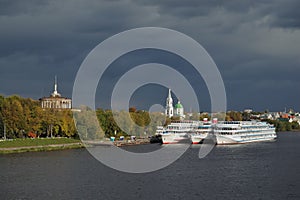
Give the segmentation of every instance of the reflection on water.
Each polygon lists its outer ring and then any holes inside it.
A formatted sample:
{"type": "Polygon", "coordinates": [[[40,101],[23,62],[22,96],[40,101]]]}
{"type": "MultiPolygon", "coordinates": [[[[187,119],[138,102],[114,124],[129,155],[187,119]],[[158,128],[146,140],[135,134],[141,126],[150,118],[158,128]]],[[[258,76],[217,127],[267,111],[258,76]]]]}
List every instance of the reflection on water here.
{"type": "MultiPolygon", "coordinates": [[[[197,158],[201,145],[192,146],[179,160],[166,168],[155,172],[144,174],[128,174],[116,171],[103,165],[96,160],[84,149],[78,149],[48,152],[38,152],[2,155],[0,157],[0,193],[1,199],[132,199],[241,199],[300,199],[300,133],[279,133],[277,142],[256,143],[241,145],[216,146],[210,154],[202,159],[197,158]]],[[[124,148],[134,152],[146,152],[160,148],[158,144],[126,147],[124,148]]]]}

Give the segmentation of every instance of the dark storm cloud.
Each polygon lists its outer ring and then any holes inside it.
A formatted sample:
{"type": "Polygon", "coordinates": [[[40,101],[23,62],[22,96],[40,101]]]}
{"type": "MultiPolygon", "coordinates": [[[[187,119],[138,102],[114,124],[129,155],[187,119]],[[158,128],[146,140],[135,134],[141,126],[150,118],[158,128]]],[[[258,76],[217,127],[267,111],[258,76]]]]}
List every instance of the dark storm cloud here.
{"type": "Polygon", "coordinates": [[[285,1],[275,0],[276,1],[272,1],[268,4],[266,4],[262,7],[261,12],[262,15],[263,13],[266,17],[268,15],[270,19],[269,18],[271,27],[272,26],[286,28],[291,28],[296,29],[300,27],[300,11],[299,13],[300,2],[297,0],[289,0],[285,1]]]}
{"type": "MultiPolygon", "coordinates": [[[[105,39],[117,33],[131,28],[147,26],[157,26],[175,29],[192,37],[205,47],[218,66],[225,82],[230,109],[242,109],[250,106],[256,109],[278,109],[288,105],[299,109],[300,96],[292,89],[300,86],[298,79],[300,43],[300,24],[299,0],[269,0],[255,1],[225,0],[221,1],[213,0],[186,0],[169,0],[161,1],[157,0],[91,1],[77,0],[73,1],[43,0],[16,1],[0,0],[0,78],[1,84],[0,93],[9,95],[15,93],[34,98],[38,98],[49,93],[52,87],[54,74],[57,74],[61,83],[59,88],[65,96],[71,96],[73,82],[77,71],[81,63],[90,50],[105,39]],[[271,106],[267,98],[256,94],[264,94],[274,100],[271,106]]],[[[113,73],[107,75],[114,77],[113,73]]],[[[110,80],[110,76],[104,80],[110,80]]]]}
{"type": "Polygon", "coordinates": [[[247,19],[251,21],[256,18],[261,18],[267,16],[271,17],[270,22],[271,25],[286,27],[299,27],[300,19],[299,9],[300,3],[298,0],[267,0],[255,1],[247,0],[249,1],[231,0],[186,0],[188,1],[168,0],[163,1],[157,0],[148,1],[146,0],[136,0],[136,2],[142,5],[149,5],[156,6],[158,11],[162,15],[172,15],[179,18],[183,19],[202,16],[206,16],[215,11],[219,9],[222,9],[230,13],[243,13],[246,17],[248,13],[252,16],[247,19]],[[252,13],[256,15],[252,15],[250,14],[252,13]]]}
{"type": "MultiPolygon", "coordinates": [[[[0,22],[1,27],[0,36],[1,43],[0,48],[1,78],[1,82],[6,84],[1,89],[0,93],[11,94],[17,93],[26,96],[30,96],[38,99],[42,93],[36,91],[51,89],[54,75],[56,74],[64,83],[69,82],[65,95],[71,96],[72,85],[75,77],[76,72],[87,53],[101,41],[110,36],[128,28],[135,26],[134,19],[139,19],[143,12],[133,4],[128,6],[128,2],[96,1],[63,1],[1,1],[0,22]],[[33,87],[27,87],[31,84],[34,85],[34,83],[40,83],[33,87]]],[[[60,89],[66,85],[62,83],[60,89]]],[[[51,91],[47,91],[45,95],[51,91]]]]}
{"type": "Polygon", "coordinates": [[[0,3],[0,15],[5,16],[11,16],[15,15],[28,14],[30,15],[38,10],[43,6],[47,5],[48,4],[48,0],[27,0],[29,1],[17,0],[12,1],[10,0],[1,0],[0,3]]]}

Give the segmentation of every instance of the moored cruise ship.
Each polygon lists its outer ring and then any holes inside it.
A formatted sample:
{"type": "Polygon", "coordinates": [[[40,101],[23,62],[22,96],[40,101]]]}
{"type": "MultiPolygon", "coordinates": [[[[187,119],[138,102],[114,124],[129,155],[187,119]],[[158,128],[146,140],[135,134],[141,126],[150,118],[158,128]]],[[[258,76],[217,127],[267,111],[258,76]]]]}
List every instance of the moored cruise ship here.
{"type": "Polygon", "coordinates": [[[204,120],[199,122],[198,127],[190,131],[190,134],[189,134],[192,144],[198,144],[204,140],[206,137],[207,139],[208,134],[212,132],[211,120],[209,122],[207,118],[204,118],[204,120]]]}
{"type": "Polygon", "coordinates": [[[199,122],[195,121],[174,121],[165,128],[161,134],[162,138],[162,143],[165,144],[172,144],[184,142],[189,142],[189,138],[188,133],[192,130],[198,127],[199,122]]]}
{"type": "Polygon", "coordinates": [[[263,141],[268,141],[276,139],[277,137],[274,126],[269,124],[265,122],[253,121],[222,121],[212,125],[213,134],[215,135],[217,144],[230,144],[245,143],[263,141]]]}

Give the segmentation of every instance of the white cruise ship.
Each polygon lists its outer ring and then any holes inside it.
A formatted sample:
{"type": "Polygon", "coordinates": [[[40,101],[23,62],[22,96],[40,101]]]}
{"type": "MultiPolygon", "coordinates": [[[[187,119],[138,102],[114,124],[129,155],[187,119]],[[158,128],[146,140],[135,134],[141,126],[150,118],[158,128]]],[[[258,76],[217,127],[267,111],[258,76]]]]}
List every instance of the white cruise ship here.
{"type": "Polygon", "coordinates": [[[155,135],[158,136],[163,134],[165,130],[166,129],[162,126],[158,126],[156,127],[156,131],[155,135]]]}
{"type": "Polygon", "coordinates": [[[162,143],[165,144],[172,144],[189,141],[189,138],[188,133],[192,130],[198,127],[199,123],[200,122],[194,121],[174,121],[165,128],[161,134],[162,138],[162,143]]]}
{"type": "Polygon", "coordinates": [[[190,134],[189,134],[192,144],[198,144],[204,140],[208,135],[208,134],[213,132],[212,131],[211,121],[207,121],[209,120],[206,118],[204,118],[204,120],[199,122],[199,123],[198,127],[190,131],[190,134]]]}
{"type": "Polygon", "coordinates": [[[217,144],[233,144],[254,142],[263,141],[267,141],[276,139],[277,137],[274,126],[269,124],[265,122],[251,121],[223,121],[212,123],[209,121],[205,120],[200,122],[197,128],[190,130],[189,134],[192,144],[197,144],[207,138],[208,134],[214,135],[217,144]]]}
{"type": "Polygon", "coordinates": [[[223,121],[212,125],[213,134],[215,135],[217,144],[230,144],[245,143],[263,141],[268,141],[276,139],[277,137],[274,126],[269,124],[265,122],[251,121],[223,121]]]}

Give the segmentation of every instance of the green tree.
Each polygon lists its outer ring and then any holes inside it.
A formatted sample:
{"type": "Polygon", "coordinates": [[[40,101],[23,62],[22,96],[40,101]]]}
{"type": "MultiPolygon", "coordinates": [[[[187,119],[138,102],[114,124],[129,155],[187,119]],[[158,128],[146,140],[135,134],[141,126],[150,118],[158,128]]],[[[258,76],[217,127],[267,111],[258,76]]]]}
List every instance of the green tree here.
{"type": "Polygon", "coordinates": [[[41,107],[39,101],[34,100],[27,98],[22,98],[16,95],[7,97],[0,96],[0,123],[1,135],[3,132],[3,127],[5,122],[8,137],[11,138],[23,137],[27,137],[27,133],[32,132],[36,133],[39,136],[74,136],[76,132],[75,126],[72,118],[72,114],[70,110],[43,109],[41,107]]]}
{"type": "Polygon", "coordinates": [[[208,118],[206,119],[211,120],[211,118],[209,114],[207,113],[204,113],[200,114],[199,120],[202,121],[205,119],[203,118],[208,118]]]}
{"type": "Polygon", "coordinates": [[[104,137],[104,132],[102,131],[101,130],[99,122],[97,117],[97,113],[89,108],[84,106],[81,107],[81,112],[76,112],[72,113],[75,115],[76,122],[76,126],[79,134],[81,138],[87,140],[100,139],[104,137]]]}
{"type": "Polygon", "coordinates": [[[226,118],[224,118],[228,121],[242,121],[242,114],[239,112],[234,111],[230,111],[226,113],[226,118]]]}
{"type": "Polygon", "coordinates": [[[297,130],[299,130],[300,128],[300,126],[298,122],[294,121],[291,123],[292,129],[297,130]]]}

